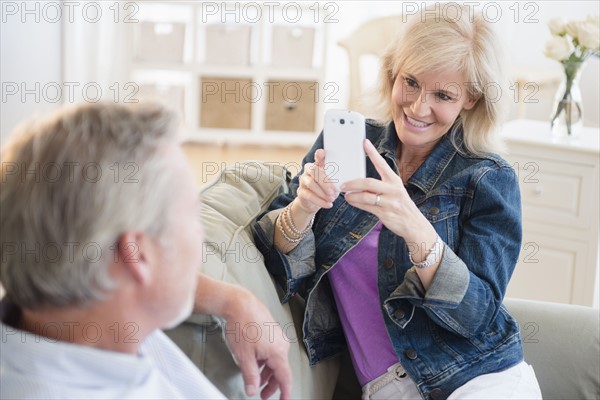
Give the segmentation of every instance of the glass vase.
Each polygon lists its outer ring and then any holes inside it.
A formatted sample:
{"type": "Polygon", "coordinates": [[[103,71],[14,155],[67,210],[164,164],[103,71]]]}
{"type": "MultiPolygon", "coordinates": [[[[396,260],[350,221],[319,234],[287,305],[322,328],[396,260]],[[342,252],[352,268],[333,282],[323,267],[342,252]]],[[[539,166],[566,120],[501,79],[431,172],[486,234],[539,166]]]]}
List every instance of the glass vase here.
{"type": "Polygon", "coordinates": [[[581,91],[579,84],[583,63],[570,63],[564,65],[564,76],[557,90],[554,101],[553,110],[551,116],[551,131],[553,136],[558,137],[572,137],[576,136],[583,126],[583,111],[581,91]]]}

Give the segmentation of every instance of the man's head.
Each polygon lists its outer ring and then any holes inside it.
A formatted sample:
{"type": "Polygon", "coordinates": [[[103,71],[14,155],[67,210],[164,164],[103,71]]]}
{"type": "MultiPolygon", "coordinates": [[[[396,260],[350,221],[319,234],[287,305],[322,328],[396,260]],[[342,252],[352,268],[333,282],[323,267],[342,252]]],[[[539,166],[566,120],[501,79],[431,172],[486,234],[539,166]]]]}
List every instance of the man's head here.
{"type": "Polygon", "coordinates": [[[172,325],[187,315],[191,308],[196,279],[195,274],[201,260],[201,235],[197,212],[198,206],[191,173],[176,139],[176,123],[174,115],[157,105],[124,106],[112,104],[91,104],[66,109],[45,120],[23,125],[2,150],[2,168],[0,198],[0,220],[2,247],[0,278],[8,297],[22,309],[37,310],[48,308],[83,307],[105,301],[125,287],[135,287],[137,298],[160,327],[172,325]]]}

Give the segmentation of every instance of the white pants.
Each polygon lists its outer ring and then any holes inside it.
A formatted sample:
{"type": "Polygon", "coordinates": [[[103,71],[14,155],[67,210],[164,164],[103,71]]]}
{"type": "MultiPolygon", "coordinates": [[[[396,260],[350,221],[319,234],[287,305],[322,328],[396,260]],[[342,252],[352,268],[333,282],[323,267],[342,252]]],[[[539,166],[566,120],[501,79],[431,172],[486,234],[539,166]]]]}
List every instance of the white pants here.
{"type": "MultiPolygon", "coordinates": [[[[481,375],[469,381],[454,391],[447,399],[543,399],[533,368],[524,361],[502,372],[481,375]]],[[[388,374],[393,373],[394,379],[373,393],[373,386],[381,377],[363,386],[363,399],[381,400],[414,399],[422,399],[415,384],[406,374],[402,374],[403,369],[398,363],[388,369],[388,374]],[[369,390],[372,394],[369,397],[369,390]]]]}

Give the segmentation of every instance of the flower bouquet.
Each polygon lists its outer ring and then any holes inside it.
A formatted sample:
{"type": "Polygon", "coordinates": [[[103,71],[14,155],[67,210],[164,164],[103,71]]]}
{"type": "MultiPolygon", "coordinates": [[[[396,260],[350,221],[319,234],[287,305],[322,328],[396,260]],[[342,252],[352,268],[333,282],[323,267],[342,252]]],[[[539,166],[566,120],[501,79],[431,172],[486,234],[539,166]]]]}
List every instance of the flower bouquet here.
{"type": "Polygon", "coordinates": [[[547,57],[558,61],[562,64],[564,72],[564,79],[558,89],[551,117],[551,128],[553,133],[557,135],[565,134],[570,136],[574,135],[576,127],[583,125],[583,112],[581,104],[581,95],[578,83],[583,64],[591,55],[600,55],[600,24],[599,15],[594,15],[584,20],[572,21],[567,22],[561,17],[554,18],[548,21],[549,28],[553,36],[547,41],[544,52],[547,57]]]}

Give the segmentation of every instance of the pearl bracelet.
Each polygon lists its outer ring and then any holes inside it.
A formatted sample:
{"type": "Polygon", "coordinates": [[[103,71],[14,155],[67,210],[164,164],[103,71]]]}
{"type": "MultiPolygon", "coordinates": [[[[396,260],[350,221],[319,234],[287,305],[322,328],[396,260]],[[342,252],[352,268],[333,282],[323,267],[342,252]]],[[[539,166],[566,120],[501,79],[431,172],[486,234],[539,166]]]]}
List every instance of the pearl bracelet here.
{"type": "Polygon", "coordinates": [[[279,226],[280,231],[286,240],[292,243],[299,243],[306,235],[311,229],[314,223],[315,215],[313,215],[307,227],[302,231],[298,229],[292,218],[291,213],[291,203],[285,207],[283,211],[280,215],[281,219],[281,222],[279,226]],[[285,230],[295,233],[296,237],[291,237],[285,230]]]}
{"type": "Polygon", "coordinates": [[[287,241],[291,243],[298,243],[304,239],[303,235],[297,238],[293,238],[288,235],[283,227],[283,219],[282,222],[279,226],[279,229],[282,235],[285,239],[287,241]]]}
{"type": "Polygon", "coordinates": [[[285,216],[287,219],[288,224],[291,229],[291,231],[298,235],[303,236],[305,236],[312,228],[316,214],[313,214],[313,215],[308,225],[304,230],[300,231],[297,227],[293,220],[291,213],[291,204],[293,203],[289,203],[284,210],[285,216]]]}

